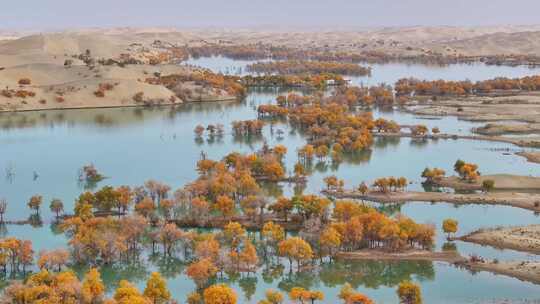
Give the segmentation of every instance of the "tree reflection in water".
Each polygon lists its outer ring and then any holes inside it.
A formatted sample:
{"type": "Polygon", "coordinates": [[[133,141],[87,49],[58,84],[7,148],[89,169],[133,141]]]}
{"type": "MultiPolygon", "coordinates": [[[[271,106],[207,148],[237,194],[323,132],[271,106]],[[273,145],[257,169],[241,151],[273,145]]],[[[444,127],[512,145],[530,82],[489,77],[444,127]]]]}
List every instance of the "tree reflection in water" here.
{"type": "Polygon", "coordinates": [[[355,261],[353,262],[340,262],[322,265],[318,278],[325,286],[334,287],[348,283],[355,288],[362,286],[366,288],[393,287],[405,280],[412,280],[413,277],[421,281],[426,280],[433,280],[435,277],[435,272],[433,262],[429,261],[355,261]]]}

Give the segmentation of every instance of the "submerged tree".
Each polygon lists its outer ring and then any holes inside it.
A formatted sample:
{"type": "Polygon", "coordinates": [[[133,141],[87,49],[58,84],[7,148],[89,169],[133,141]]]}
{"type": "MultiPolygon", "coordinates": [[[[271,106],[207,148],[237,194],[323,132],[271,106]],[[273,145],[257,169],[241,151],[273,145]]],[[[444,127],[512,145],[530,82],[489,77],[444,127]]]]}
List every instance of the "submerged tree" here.
{"type": "Polygon", "coordinates": [[[443,222],[443,231],[448,234],[448,238],[450,238],[450,235],[456,233],[458,229],[458,223],[456,220],[452,219],[445,219],[443,222]]]}
{"type": "Polygon", "coordinates": [[[301,264],[312,259],[313,257],[313,252],[311,246],[306,241],[299,237],[292,237],[281,241],[278,245],[279,255],[288,258],[290,263],[290,268],[292,272],[292,260],[296,261],[298,268],[302,265],[301,264]]]}
{"type": "Polygon", "coordinates": [[[37,264],[40,269],[52,270],[56,269],[59,273],[61,271],[62,267],[66,265],[69,261],[70,255],[69,251],[65,249],[58,249],[49,251],[43,249],[39,254],[38,260],[37,264]]]}
{"type": "Polygon", "coordinates": [[[301,287],[293,287],[289,293],[289,297],[292,301],[296,301],[302,303],[302,304],[308,302],[308,301],[313,304],[314,302],[318,300],[320,301],[324,300],[324,294],[320,291],[310,291],[305,289],[301,287]]]}
{"type": "Polygon", "coordinates": [[[42,203],[42,196],[38,195],[33,195],[29,200],[27,204],[27,206],[31,209],[35,211],[35,214],[39,214],[39,210],[42,203]]]}
{"type": "Polygon", "coordinates": [[[0,224],[4,223],[4,216],[7,210],[7,208],[8,204],[6,199],[5,198],[1,198],[0,201],[0,224]]]}
{"type": "Polygon", "coordinates": [[[215,276],[218,271],[217,267],[214,264],[209,258],[204,258],[200,260],[195,262],[194,262],[187,267],[186,272],[187,276],[191,278],[200,289],[204,288],[210,279],[215,276]]]}
{"type": "Polygon", "coordinates": [[[56,218],[58,219],[61,212],[65,211],[64,210],[63,202],[59,199],[53,199],[50,204],[50,210],[54,213],[56,214],[56,218]]]}

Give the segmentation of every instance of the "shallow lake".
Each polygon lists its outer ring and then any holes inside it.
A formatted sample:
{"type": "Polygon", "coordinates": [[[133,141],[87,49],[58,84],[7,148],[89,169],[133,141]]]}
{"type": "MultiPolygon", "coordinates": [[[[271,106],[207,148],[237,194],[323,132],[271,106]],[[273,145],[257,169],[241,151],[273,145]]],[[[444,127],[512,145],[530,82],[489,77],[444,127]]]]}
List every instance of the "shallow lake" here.
{"type": "MultiPolygon", "coordinates": [[[[27,218],[30,212],[25,204],[31,195],[40,194],[44,197],[42,212],[43,227],[7,225],[0,234],[33,240],[35,250],[57,248],[66,243],[65,236],[55,233],[50,225],[53,217],[47,206],[52,198],[61,198],[67,211],[72,210],[74,200],[85,188],[78,181],[78,169],[91,162],[108,178],[96,185],[139,185],[150,179],[163,181],[175,189],[196,178],[195,164],[203,150],[210,158],[218,159],[233,151],[245,152],[258,150],[265,142],[259,138],[234,138],[231,133],[231,121],[256,118],[256,105],[274,101],[277,92],[251,92],[242,103],[188,104],[176,107],[96,109],[32,112],[0,115],[0,196],[9,200],[7,219],[18,220],[27,218]],[[220,139],[205,138],[202,142],[195,141],[193,130],[197,124],[207,125],[216,123],[224,124],[227,133],[220,139]],[[14,173],[11,178],[6,178],[6,172],[14,173]]],[[[353,262],[326,265],[314,272],[289,275],[287,270],[271,279],[271,275],[260,270],[257,274],[235,280],[228,278],[227,282],[240,292],[241,303],[256,303],[268,288],[286,288],[297,285],[323,290],[327,296],[325,303],[335,302],[340,286],[348,281],[380,303],[396,303],[395,285],[405,277],[420,282],[426,303],[474,303],[495,298],[514,299],[539,299],[540,286],[484,272],[475,275],[444,263],[418,262],[353,262]]],[[[525,159],[514,155],[503,155],[502,149],[516,150],[516,146],[500,143],[464,140],[435,140],[420,141],[402,138],[398,139],[377,139],[371,150],[347,157],[341,164],[315,163],[304,193],[318,193],[323,187],[323,177],[333,174],[346,180],[346,187],[354,187],[361,182],[384,176],[404,176],[412,182],[408,189],[422,190],[420,173],[426,166],[439,167],[451,173],[453,164],[458,158],[477,163],[482,174],[505,173],[537,176],[540,165],[528,163],[525,159]]],[[[411,202],[400,206],[387,206],[384,210],[391,214],[402,213],[420,222],[431,222],[437,225],[438,234],[436,246],[439,250],[445,242],[440,226],[444,218],[456,218],[462,234],[483,227],[539,223],[539,218],[530,211],[501,206],[435,204],[411,202]]],[[[520,76],[533,74],[534,69],[457,65],[442,68],[393,64],[374,67],[370,84],[381,82],[392,83],[398,78],[412,76],[430,79],[485,79],[497,76],[520,76]]],[[[177,261],[162,261],[158,259],[146,265],[119,266],[104,270],[104,277],[112,286],[122,277],[142,285],[152,269],[159,269],[167,274],[171,291],[182,302],[195,285],[182,273],[183,265],[177,261]]],[[[398,109],[384,110],[375,109],[374,116],[392,119],[401,124],[423,123],[430,127],[438,126],[444,133],[470,134],[470,129],[480,124],[461,121],[451,117],[428,119],[403,112],[398,109]]],[[[296,149],[305,144],[305,139],[285,124],[264,127],[264,137],[269,145],[284,144],[289,148],[285,160],[289,171],[296,161],[296,149]],[[286,133],[281,139],[276,135],[279,128],[286,133]]],[[[531,260],[538,256],[507,250],[500,250],[459,242],[455,244],[461,255],[478,254],[490,258],[531,260]]],[[[271,189],[272,194],[293,195],[293,185],[283,184],[271,189]]],[[[191,62],[218,70],[211,58],[191,62]]],[[[223,66],[238,62],[219,59],[223,66]]]]}

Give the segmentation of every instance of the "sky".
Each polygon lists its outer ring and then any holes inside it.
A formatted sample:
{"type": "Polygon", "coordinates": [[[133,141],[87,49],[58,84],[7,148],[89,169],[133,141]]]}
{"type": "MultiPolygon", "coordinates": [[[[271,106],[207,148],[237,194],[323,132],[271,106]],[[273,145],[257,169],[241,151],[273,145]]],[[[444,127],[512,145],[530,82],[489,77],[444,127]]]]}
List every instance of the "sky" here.
{"type": "Polygon", "coordinates": [[[120,0],[0,0],[2,3],[0,11],[0,30],[35,29],[33,30],[131,26],[138,27],[216,27],[220,28],[265,27],[285,28],[290,26],[322,28],[400,26],[431,25],[468,26],[509,24],[524,25],[540,23],[540,0],[299,0],[120,0]]]}

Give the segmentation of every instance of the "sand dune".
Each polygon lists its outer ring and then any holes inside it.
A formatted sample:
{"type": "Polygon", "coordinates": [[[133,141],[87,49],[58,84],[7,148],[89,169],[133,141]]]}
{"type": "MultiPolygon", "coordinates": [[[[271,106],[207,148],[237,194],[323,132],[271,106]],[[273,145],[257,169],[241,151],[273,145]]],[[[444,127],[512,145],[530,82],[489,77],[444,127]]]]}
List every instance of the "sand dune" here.
{"type": "MultiPolygon", "coordinates": [[[[0,66],[13,66],[5,57],[11,55],[23,56],[30,53],[47,57],[81,54],[89,49],[95,58],[114,58],[123,53],[129,53],[131,44],[138,43],[150,49],[153,41],[159,40],[176,45],[203,45],[207,43],[231,43],[235,44],[264,43],[294,47],[313,47],[340,50],[376,50],[396,54],[413,54],[426,52],[430,50],[444,53],[473,55],[516,54],[533,54],[540,55],[540,26],[502,26],[480,27],[458,27],[446,26],[430,27],[415,26],[398,28],[398,27],[316,31],[291,29],[287,31],[271,30],[228,29],[185,30],[170,28],[127,28],[91,29],[53,33],[36,34],[13,40],[0,41],[0,66]]],[[[19,65],[22,61],[15,60],[19,65]]]]}
{"type": "MultiPolygon", "coordinates": [[[[465,55],[476,56],[511,54],[534,55],[540,55],[540,31],[535,31],[531,32],[501,33],[502,32],[490,34],[449,42],[448,46],[465,55]]],[[[435,49],[436,49],[441,46],[436,46],[435,49]]]]}
{"type": "MultiPolygon", "coordinates": [[[[165,75],[191,73],[191,69],[177,65],[129,65],[124,67],[114,66],[98,66],[91,69],[83,65],[76,65],[68,68],[61,65],[49,63],[35,63],[9,67],[0,72],[0,88],[8,90],[12,93],[10,98],[0,94],[0,111],[18,111],[44,109],[58,109],[132,106],[154,104],[160,105],[180,103],[184,101],[172,91],[161,85],[152,85],[145,82],[146,78],[153,77],[157,73],[165,75]],[[96,96],[96,92],[100,90],[100,85],[111,85],[112,89],[104,91],[104,96],[96,96]],[[30,92],[35,96],[18,97],[14,94],[20,90],[30,92]],[[28,78],[32,81],[30,85],[19,86],[18,81],[23,78],[28,78]],[[136,101],[135,95],[142,92],[140,100],[136,101]]],[[[202,88],[201,101],[230,99],[234,97],[210,88],[202,88]]],[[[201,86],[191,83],[187,83],[182,86],[194,91],[201,86]]]]}
{"type": "MultiPolygon", "coordinates": [[[[198,29],[182,30],[167,28],[128,28],[90,29],[52,33],[33,34],[15,39],[0,40],[0,88],[10,90],[12,96],[18,90],[26,90],[36,95],[23,98],[0,96],[0,109],[4,111],[92,106],[117,106],[133,104],[133,95],[141,91],[148,100],[166,103],[178,97],[170,90],[162,87],[145,84],[144,80],[158,72],[162,75],[180,73],[189,73],[190,69],[172,65],[149,65],[155,57],[163,54],[167,46],[204,45],[211,43],[232,44],[262,43],[297,48],[311,48],[338,51],[377,51],[400,55],[420,55],[436,51],[451,54],[529,54],[540,55],[540,26],[451,27],[447,26],[431,27],[399,27],[316,31],[303,29],[284,31],[274,30],[224,29],[202,30],[198,29]],[[86,65],[77,57],[88,52],[94,61],[129,57],[143,64],[129,64],[124,67],[95,64],[86,65]],[[107,93],[106,98],[94,96],[95,89],[102,83],[115,83],[115,89],[107,93]],[[22,78],[31,78],[32,84],[19,89],[18,82],[22,78]],[[72,67],[63,67],[67,59],[72,63],[72,67]],[[64,99],[60,104],[54,104],[50,101],[64,99]]],[[[196,99],[215,100],[231,98],[222,91],[209,89],[199,93],[196,99]]],[[[181,88],[195,88],[193,83],[181,84],[181,88]]],[[[506,114],[509,107],[503,105],[506,114]]],[[[530,109],[532,105],[522,105],[530,109]]]]}

